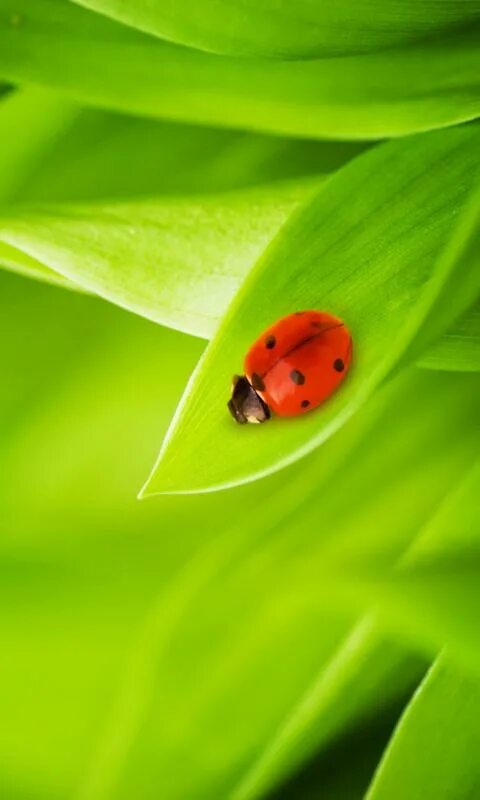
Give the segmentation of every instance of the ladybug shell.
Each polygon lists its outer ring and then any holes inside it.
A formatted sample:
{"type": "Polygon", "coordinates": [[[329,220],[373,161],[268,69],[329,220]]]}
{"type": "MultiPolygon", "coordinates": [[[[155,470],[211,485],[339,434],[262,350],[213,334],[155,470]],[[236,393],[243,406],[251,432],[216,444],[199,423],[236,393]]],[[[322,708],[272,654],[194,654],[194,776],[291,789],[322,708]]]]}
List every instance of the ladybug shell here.
{"type": "Polygon", "coordinates": [[[244,364],[245,374],[255,390],[273,412],[281,416],[292,416],[304,413],[316,407],[332,394],[342,381],[350,365],[352,344],[349,331],[341,320],[325,312],[308,310],[283,317],[263,332],[248,351],[244,364]]]}

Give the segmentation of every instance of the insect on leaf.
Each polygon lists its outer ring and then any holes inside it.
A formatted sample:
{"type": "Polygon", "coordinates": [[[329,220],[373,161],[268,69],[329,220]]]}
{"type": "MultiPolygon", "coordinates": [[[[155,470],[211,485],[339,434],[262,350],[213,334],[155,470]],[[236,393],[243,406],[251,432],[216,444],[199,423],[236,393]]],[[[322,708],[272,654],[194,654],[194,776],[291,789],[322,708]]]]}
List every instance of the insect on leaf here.
{"type": "Polygon", "coordinates": [[[456,266],[465,267],[454,250],[447,261],[440,257],[452,234],[452,207],[458,214],[465,208],[475,182],[476,156],[480,140],[480,130],[472,125],[390,143],[374,149],[340,170],[283,228],[244,283],[188,385],[144,493],[206,491],[253,480],[285,466],[319,445],[345,421],[388,375],[433,311],[444,281],[450,280],[456,266]],[[331,312],[345,321],[353,335],[353,365],[340,390],[319,409],[294,419],[275,419],[262,426],[235,426],[225,409],[232,374],[240,371],[247,348],[268,325],[289,312],[316,307],[331,312]]]}

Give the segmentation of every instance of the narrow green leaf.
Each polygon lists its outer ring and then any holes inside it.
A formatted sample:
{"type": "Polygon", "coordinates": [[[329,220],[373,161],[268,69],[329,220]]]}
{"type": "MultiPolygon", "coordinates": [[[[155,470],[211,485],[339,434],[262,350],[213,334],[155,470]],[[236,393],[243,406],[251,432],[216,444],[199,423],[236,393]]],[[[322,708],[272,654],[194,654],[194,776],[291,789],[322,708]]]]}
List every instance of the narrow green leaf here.
{"type": "Polygon", "coordinates": [[[0,104],[0,203],[76,202],[95,199],[112,200],[116,198],[123,200],[144,196],[180,194],[204,194],[315,174],[330,173],[361,151],[366,145],[360,142],[324,142],[313,140],[300,140],[140,118],[81,107],[51,90],[29,87],[10,93],[0,104]]]}
{"type": "MultiPolygon", "coordinates": [[[[384,619],[403,635],[425,647],[446,646],[451,656],[469,669],[480,673],[480,646],[478,636],[480,564],[479,510],[478,499],[480,488],[480,463],[478,462],[465,476],[461,473],[454,490],[450,493],[412,551],[398,570],[391,574],[375,578],[369,586],[380,600],[384,619]]],[[[473,426],[471,434],[478,453],[480,441],[478,426],[473,426]]]]}
{"type": "MultiPolygon", "coordinates": [[[[477,500],[480,489],[480,464],[478,454],[480,439],[476,423],[470,416],[470,431],[472,460],[453,472],[448,490],[442,500],[425,521],[410,549],[402,557],[396,567],[379,570],[374,558],[357,558],[356,563],[343,564],[342,569],[319,576],[318,572],[310,579],[315,586],[321,576],[323,597],[351,604],[356,608],[361,600],[364,608],[376,607],[383,627],[417,646],[424,653],[434,653],[446,646],[451,658],[472,673],[480,674],[480,648],[478,638],[480,564],[479,509],[477,500]]],[[[477,376],[471,375],[472,408],[478,400],[479,388],[477,376]]],[[[451,420],[454,435],[456,428],[451,420]]]]}
{"type": "Polygon", "coordinates": [[[478,127],[468,126],[382,145],[363,155],[335,175],[322,190],[289,221],[246,280],[227,313],[188,386],[144,493],[205,491],[243,483],[273,472],[297,459],[325,440],[366,400],[394,366],[434,307],[445,280],[450,280],[457,265],[456,252],[447,260],[438,259],[452,232],[452,214],[462,210],[475,183],[476,155],[480,141],[478,127]],[[245,351],[260,332],[274,320],[296,309],[321,307],[341,317],[351,329],[354,343],[354,363],[346,383],[323,408],[293,420],[274,420],[260,428],[235,426],[225,408],[232,373],[240,371],[245,351]]]}
{"type": "Polygon", "coordinates": [[[318,4],[310,0],[298,0],[293,4],[282,2],[273,7],[268,0],[226,1],[205,0],[201,4],[192,0],[178,4],[159,3],[153,4],[147,0],[75,0],[81,4],[140,29],[172,41],[222,53],[255,54],[284,57],[301,57],[319,55],[353,54],[373,50],[378,50],[441,33],[447,29],[478,22],[480,15],[478,5],[467,0],[437,0],[433,3],[426,0],[364,0],[358,3],[347,0],[326,0],[318,4]]]}
{"type": "Polygon", "coordinates": [[[26,273],[31,267],[31,258],[48,268],[43,277],[51,278],[56,273],[82,287],[152,320],[203,337],[210,336],[217,323],[218,308],[224,309],[240,284],[249,265],[253,264],[294,208],[322,182],[322,178],[302,180],[217,195],[165,198],[158,200],[94,206],[44,206],[42,210],[6,208],[0,218],[0,241],[16,251],[16,258],[10,259],[10,267],[20,266],[26,273]]]}
{"type": "Polygon", "coordinates": [[[311,137],[373,139],[427,130],[475,118],[480,113],[480,55],[477,29],[473,25],[467,32],[371,54],[306,61],[272,61],[217,56],[166,43],[61,0],[0,0],[0,74],[11,80],[55,87],[85,103],[149,116],[311,137]]]}
{"type": "Polygon", "coordinates": [[[430,797],[436,800],[475,799],[480,793],[480,764],[478,756],[480,745],[480,690],[477,682],[461,675],[443,656],[438,659],[414,696],[397,728],[365,800],[425,800],[430,797]]]}

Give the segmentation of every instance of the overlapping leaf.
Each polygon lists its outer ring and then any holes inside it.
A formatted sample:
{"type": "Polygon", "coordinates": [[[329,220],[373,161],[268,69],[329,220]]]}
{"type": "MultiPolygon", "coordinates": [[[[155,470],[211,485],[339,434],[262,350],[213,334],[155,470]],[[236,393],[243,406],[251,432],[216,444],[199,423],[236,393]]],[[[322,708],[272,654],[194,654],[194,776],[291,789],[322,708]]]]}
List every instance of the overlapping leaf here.
{"type": "Polygon", "coordinates": [[[0,75],[12,80],[52,86],[83,102],[137,114],[301,136],[364,139],[398,135],[435,128],[474,118],[480,113],[480,59],[476,26],[454,35],[367,55],[299,61],[259,60],[217,56],[166,43],[61,0],[0,0],[0,75]]]}

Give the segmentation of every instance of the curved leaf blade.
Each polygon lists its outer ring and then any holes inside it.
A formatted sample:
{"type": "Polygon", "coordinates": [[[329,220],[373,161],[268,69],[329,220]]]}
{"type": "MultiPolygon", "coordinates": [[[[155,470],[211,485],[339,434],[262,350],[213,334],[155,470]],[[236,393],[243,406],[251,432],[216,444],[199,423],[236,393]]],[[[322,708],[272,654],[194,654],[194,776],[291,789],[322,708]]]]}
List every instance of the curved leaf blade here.
{"type": "Polygon", "coordinates": [[[475,183],[476,155],[480,139],[480,128],[471,126],[390,143],[362,156],[336,174],[319,193],[290,220],[246,280],[191,379],[163,445],[159,459],[142,493],[208,491],[251,481],[283,467],[313,449],[335,431],[374,390],[394,366],[425,319],[455,264],[437,259],[451,234],[452,208],[458,213],[464,206],[475,183]],[[245,351],[261,330],[291,310],[315,307],[327,309],[347,321],[354,338],[354,365],[343,387],[319,410],[292,420],[275,420],[267,425],[238,427],[231,421],[225,408],[232,373],[240,369],[245,351]]]}
{"type": "Polygon", "coordinates": [[[421,665],[395,645],[381,638],[373,620],[367,616],[353,627],[338,648],[333,651],[328,662],[323,664],[302,696],[289,712],[283,722],[269,739],[264,748],[246,771],[230,795],[229,800],[253,800],[265,796],[290,775],[314,753],[333,740],[342,730],[346,730],[364,717],[386,707],[410,685],[421,671],[421,665]]]}
{"type": "MultiPolygon", "coordinates": [[[[218,307],[223,310],[240,284],[249,265],[253,264],[294,208],[322,182],[321,178],[249,189],[218,195],[162,198],[158,200],[94,206],[45,206],[42,210],[6,209],[0,217],[0,243],[21,256],[11,260],[12,268],[23,266],[23,254],[46,267],[45,279],[58,275],[123,307],[154,321],[198,336],[209,337],[217,324],[218,307]]],[[[32,268],[31,262],[27,260],[25,271],[32,268]]]]}
{"type": "Polygon", "coordinates": [[[282,2],[273,6],[268,0],[226,1],[205,0],[200,4],[194,0],[183,0],[182,4],[160,3],[153,4],[147,0],[75,0],[80,4],[139,29],[171,41],[215,52],[245,55],[264,55],[278,57],[309,57],[323,55],[348,55],[383,49],[443,33],[449,29],[478,22],[480,18],[479,6],[466,0],[440,0],[434,3],[423,0],[368,0],[354,3],[349,0],[326,0],[320,3],[309,0],[298,0],[293,4],[282,2]]]}
{"type": "Polygon", "coordinates": [[[437,660],[412,699],[398,726],[386,752],[365,800],[423,800],[427,797],[434,797],[438,800],[450,800],[454,797],[463,798],[474,798],[480,793],[480,769],[478,755],[480,744],[480,690],[477,682],[454,670],[443,655],[437,660]]]}
{"type": "Polygon", "coordinates": [[[0,101],[0,203],[11,204],[128,200],[141,197],[215,193],[305,176],[330,173],[359,153],[367,144],[360,142],[329,142],[295,139],[129,116],[81,106],[66,99],[56,91],[23,86],[0,101]]]}
{"type": "Polygon", "coordinates": [[[61,0],[0,0],[0,74],[9,79],[55,87],[83,102],[138,114],[229,127],[323,138],[375,139],[432,129],[475,118],[480,112],[480,54],[476,29],[444,39],[435,38],[424,44],[357,56],[300,61],[253,60],[212,55],[166,43],[61,0]]]}

